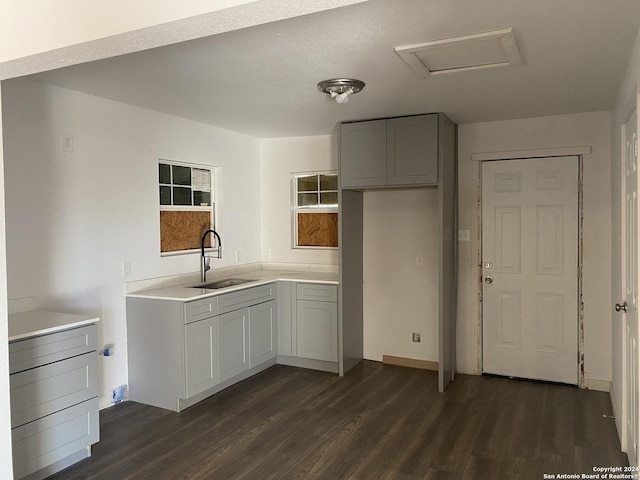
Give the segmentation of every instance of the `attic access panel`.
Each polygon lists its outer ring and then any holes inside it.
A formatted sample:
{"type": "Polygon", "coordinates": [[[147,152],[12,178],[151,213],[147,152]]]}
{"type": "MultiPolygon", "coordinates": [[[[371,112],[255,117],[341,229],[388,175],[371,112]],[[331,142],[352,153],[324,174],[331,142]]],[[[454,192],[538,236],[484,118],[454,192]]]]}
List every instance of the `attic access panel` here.
{"type": "Polygon", "coordinates": [[[439,40],[423,43],[396,47],[395,52],[419,75],[426,78],[432,75],[437,75],[499,67],[517,66],[522,65],[522,60],[512,28],[503,30],[470,35],[439,40]]]}

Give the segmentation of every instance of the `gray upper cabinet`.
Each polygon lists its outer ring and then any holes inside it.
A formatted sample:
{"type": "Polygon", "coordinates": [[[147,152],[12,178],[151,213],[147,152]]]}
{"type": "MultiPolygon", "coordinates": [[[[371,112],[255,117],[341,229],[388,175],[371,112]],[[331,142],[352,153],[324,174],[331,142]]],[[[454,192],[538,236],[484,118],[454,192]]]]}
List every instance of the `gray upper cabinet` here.
{"type": "Polygon", "coordinates": [[[417,185],[437,184],[438,179],[437,174],[438,148],[437,136],[438,120],[437,115],[423,115],[391,119],[387,121],[387,185],[417,185]]]}
{"type": "Polygon", "coordinates": [[[371,121],[343,124],[340,135],[341,153],[340,174],[339,178],[342,188],[351,187],[386,186],[387,165],[386,160],[387,155],[386,146],[386,120],[371,121]]]}
{"type": "Polygon", "coordinates": [[[410,185],[437,185],[438,179],[437,171],[438,159],[438,114],[422,115],[342,124],[340,134],[340,176],[341,188],[371,188],[410,185]]]}

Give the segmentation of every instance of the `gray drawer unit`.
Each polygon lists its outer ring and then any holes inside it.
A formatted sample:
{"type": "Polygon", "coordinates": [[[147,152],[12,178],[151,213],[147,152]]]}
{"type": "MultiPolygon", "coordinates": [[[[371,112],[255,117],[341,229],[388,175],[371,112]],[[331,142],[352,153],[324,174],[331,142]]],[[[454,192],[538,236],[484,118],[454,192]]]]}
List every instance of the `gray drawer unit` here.
{"type": "Polygon", "coordinates": [[[328,302],[337,302],[337,286],[333,285],[312,283],[298,283],[296,287],[296,296],[297,300],[321,301],[328,302]]]}
{"type": "Polygon", "coordinates": [[[95,398],[77,405],[73,406],[19,427],[12,429],[12,441],[14,478],[19,479],[36,472],[42,471],[44,475],[51,475],[55,472],[47,469],[50,465],[63,462],[67,458],[79,452],[86,453],[84,457],[88,456],[87,446],[99,441],[99,427],[98,400],[95,398]]]}
{"type": "Polygon", "coordinates": [[[10,376],[11,423],[14,428],[73,405],[97,397],[97,354],[89,353],[18,373],[10,376]]]}
{"type": "Polygon", "coordinates": [[[97,329],[96,324],[90,325],[13,342],[9,344],[9,352],[10,374],[12,374],[97,350],[97,329]]]}
{"type": "Polygon", "coordinates": [[[218,296],[198,300],[185,303],[185,312],[184,323],[187,324],[217,315],[218,311],[218,296]]]}
{"type": "Polygon", "coordinates": [[[276,285],[272,283],[265,285],[249,288],[225,294],[218,296],[218,313],[222,314],[268,301],[276,299],[276,285]]]}
{"type": "Polygon", "coordinates": [[[97,325],[92,324],[14,341],[9,344],[11,421],[14,479],[27,477],[32,480],[45,478],[90,455],[90,446],[99,440],[97,354],[97,325]]]}

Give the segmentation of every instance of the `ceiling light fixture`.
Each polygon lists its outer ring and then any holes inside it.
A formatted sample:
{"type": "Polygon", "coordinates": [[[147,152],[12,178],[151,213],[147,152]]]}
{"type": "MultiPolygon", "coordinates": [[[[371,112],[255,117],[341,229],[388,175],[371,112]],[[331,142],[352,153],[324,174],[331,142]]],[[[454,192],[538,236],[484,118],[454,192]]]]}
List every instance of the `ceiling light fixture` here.
{"type": "Polygon", "coordinates": [[[348,103],[350,95],[360,92],[364,88],[365,83],[359,80],[353,79],[339,78],[341,79],[331,79],[320,82],[317,86],[320,91],[328,94],[335,99],[338,104],[348,103]]]}

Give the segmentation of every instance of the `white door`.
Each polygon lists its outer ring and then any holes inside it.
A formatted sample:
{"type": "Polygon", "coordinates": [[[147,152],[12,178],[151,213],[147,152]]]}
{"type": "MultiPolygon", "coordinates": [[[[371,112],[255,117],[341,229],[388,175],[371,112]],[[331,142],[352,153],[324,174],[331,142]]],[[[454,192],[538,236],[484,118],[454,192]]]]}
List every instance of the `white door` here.
{"type": "Polygon", "coordinates": [[[638,146],[637,131],[637,113],[635,108],[624,128],[624,143],[622,173],[624,177],[623,188],[623,209],[622,227],[623,231],[622,260],[624,299],[622,304],[616,304],[616,310],[623,314],[623,414],[623,446],[628,455],[630,465],[637,465],[638,459],[639,428],[638,407],[639,400],[638,381],[638,270],[638,146]]]}
{"type": "Polygon", "coordinates": [[[578,180],[579,165],[578,157],[555,157],[549,158],[512,160],[485,162],[482,167],[482,241],[483,281],[483,371],[487,373],[576,384],[578,380],[578,180]]]}

